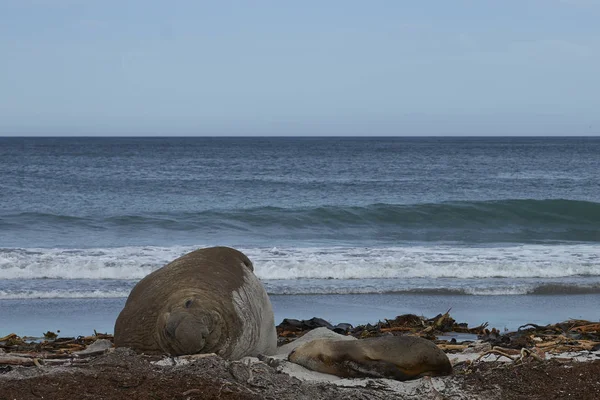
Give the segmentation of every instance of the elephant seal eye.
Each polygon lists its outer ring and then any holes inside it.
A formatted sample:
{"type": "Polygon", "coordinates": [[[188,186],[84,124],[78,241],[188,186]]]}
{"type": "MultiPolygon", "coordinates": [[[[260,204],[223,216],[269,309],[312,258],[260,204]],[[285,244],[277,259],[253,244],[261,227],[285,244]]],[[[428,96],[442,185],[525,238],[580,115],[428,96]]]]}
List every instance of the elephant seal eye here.
{"type": "Polygon", "coordinates": [[[192,306],[192,301],[193,300],[189,299],[185,302],[185,305],[184,303],[185,308],[190,308],[191,304],[192,306]]]}

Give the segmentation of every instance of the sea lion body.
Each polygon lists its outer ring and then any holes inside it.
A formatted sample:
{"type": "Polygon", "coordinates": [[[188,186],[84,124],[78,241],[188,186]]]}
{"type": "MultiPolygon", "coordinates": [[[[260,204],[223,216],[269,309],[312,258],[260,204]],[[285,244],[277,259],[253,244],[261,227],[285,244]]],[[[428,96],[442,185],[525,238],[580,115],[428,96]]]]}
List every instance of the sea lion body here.
{"type": "Polygon", "coordinates": [[[425,339],[409,336],[385,336],[351,341],[345,341],[326,339],[319,339],[303,344],[289,354],[289,361],[299,364],[311,370],[343,377],[362,377],[389,378],[402,381],[426,376],[449,375],[452,371],[452,367],[446,354],[430,341],[425,339]]]}
{"type": "Polygon", "coordinates": [[[252,262],[242,253],[229,247],[214,247],[194,251],[175,260],[145,277],[133,288],[115,324],[114,339],[116,347],[129,347],[141,352],[177,355],[203,353],[215,353],[227,359],[238,359],[243,357],[275,353],[277,339],[272,308],[267,292],[254,274],[252,262]]]}

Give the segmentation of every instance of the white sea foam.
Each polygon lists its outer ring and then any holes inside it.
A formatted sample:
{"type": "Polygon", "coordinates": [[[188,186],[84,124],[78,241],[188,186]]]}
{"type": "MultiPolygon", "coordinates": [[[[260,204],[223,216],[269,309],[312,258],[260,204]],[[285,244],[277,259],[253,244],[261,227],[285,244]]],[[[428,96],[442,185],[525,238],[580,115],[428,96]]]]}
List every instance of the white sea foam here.
{"type": "Polygon", "coordinates": [[[0,290],[0,300],[31,299],[36,299],[81,298],[123,298],[129,296],[129,291],[109,291],[103,290],[81,291],[48,290],[10,291],[0,290]]]}
{"type": "Polygon", "coordinates": [[[600,293],[600,277],[573,277],[569,278],[478,278],[461,279],[413,278],[402,279],[396,278],[349,280],[321,280],[317,279],[295,280],[270,280],[264,281],[267,292],[272,295],[319,294],[402,294],[425,295],[467,295],[490,296],[502,295],[553,294],[583,294],[600,293]]]}
{"type": "Polygon", "coordinates": [[[65,279],[140,279],[154,270],[193,249],[182,247],[122,247],[118,248],[84,249],[43,249],[39,248],[27,249],[0,249],[0,279],[38,279],[42,278],[65,279]]]}
{"type": "MultiPolygon", "coordinates": [[[[600,253],[598,245],[586,244],[561,245],[523,245],[492,247],[430,246],[391,247],[385,248],[353,248],[339,247],[317,248],[256,248],[242,249],[253,261],[257,276],[264,280],[325,279],[431,278],[455,278],[464,279],[496,277],[501,278],[554,278],[574,276],[600,276],[600,253]]],[[[0,279],[102,279],[139,280],[147,274],[187,252],[192,251],[195,247],[178,246],[174,247],[130,247],[91,249],[0,249],[0,279]]]]}
{"type": "Polygon", "coordinates": [[[387,248],[331,248],[248,250],[248,254],[254,263],[257,275],[263,279],[355,279],[378,278],[484,278],[490,277],[527,278],[535,277],[546,278],[564,277],[582,275],[593,276],[600,275],[600,262],[599,249],[597,245],[578,244],[576,245],[521,245],[497,247],[418,246],[387,248]]]}
{"type": "Polygon", "coordinates": [[[514,295],[522,295],[531,294],[535,291],[535,286],[519,286],[511,285],[513,286],[487,287],[473,287],[464,289],[464,294],[482,296],[491,296],[514,295]]]}

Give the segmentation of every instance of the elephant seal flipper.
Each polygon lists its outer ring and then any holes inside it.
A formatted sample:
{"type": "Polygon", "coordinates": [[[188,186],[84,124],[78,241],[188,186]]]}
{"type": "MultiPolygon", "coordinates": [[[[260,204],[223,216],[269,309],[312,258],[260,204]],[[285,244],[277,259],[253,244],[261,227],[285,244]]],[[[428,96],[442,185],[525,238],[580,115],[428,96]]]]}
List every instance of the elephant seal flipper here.
{"type": "Polygon", "coordinates": [[[241,252],[227,247],[214,247],[194,251],[175,260],[145,277],[133,288],[115,324],[114,339],[116,347],[130,347],[138,351],[149,353],[166,353],[172,355],[203,353],[216,353],[228,359],[237,359],[248,355],[273,354],[276,348],[276,334],[272,306],[264,288],[253,272],[252,262],[241,252]]]}

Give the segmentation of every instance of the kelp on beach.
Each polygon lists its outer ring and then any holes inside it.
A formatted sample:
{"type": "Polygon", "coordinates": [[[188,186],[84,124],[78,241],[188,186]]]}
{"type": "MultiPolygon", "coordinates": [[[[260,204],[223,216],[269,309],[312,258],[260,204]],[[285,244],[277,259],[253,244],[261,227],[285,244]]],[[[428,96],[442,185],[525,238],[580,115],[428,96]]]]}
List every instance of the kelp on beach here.
{"type": "Polygon", "coordinates": [[[87,356],[99,354],[95,352],[85,352],[88,348],[92,345],[100,340],[105,340],[110,342],[112,347],[113,335],[94,332],[95,335],[74,337],[68,337],[60,338],[56,333],[48,331],[43,337],[36,338],[30,337],[20,337],[14,333],[12,333],[4,337],[0,338],[0,365],[21,365],[26,366],[37,365],[41,363],[46,363],[55,364],[69,361],[84,351],[82,355],[87,356]]]}
{"type": "MultiPolygon", "coordinates": [[[[527,353],[538,359],[543,359],[546,353],[556,354],[570,352],[600,350],[600,322],[581,320],[569,320],[544,326],[533,324],[526,324],[511,332],[501,332],[496,328],[489,329],[487,322],[475,327],[470,327],[465,323],[457,323],[451,316],[449,310],[432,318],[410,314],[400,315],[393,319],[386,319],[373,324],[354,326],[342,323],[335,326],[320,318],[313,318],[309,320],[284,319],[277,327],[279,345],[284,344],[302,336],[307,332],[318,327],[325,327],[341,334],[362,338],[386,335],[415,335],[432,340],[445,352],[458,352],[466,350],[476,340],[490,345],[481,348],[481,352],[512,358],[527,353]],[[459,340],[451,336],[455,333],[472,335],[472,339],[466,335],[461,336],[466,340],[459,340]]],[[[59,337],[55,332],[46,332],[41,338],[20,337],[13,333],[0,339],[0,365],[34,365],[45,362],[53,364],[98,353],[82,352],[98,340],[113,341],[113,335],[95,332],[91,336],[68,337],[59,337]]]]}

